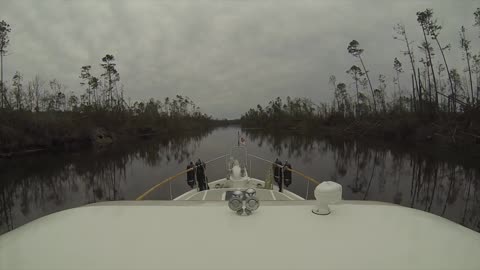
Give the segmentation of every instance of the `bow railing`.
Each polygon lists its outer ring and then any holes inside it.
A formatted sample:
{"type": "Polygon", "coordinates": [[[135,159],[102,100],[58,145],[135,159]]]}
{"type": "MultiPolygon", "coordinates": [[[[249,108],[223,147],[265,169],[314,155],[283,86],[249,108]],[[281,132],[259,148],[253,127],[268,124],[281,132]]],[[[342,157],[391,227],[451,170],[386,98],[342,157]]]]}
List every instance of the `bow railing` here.
{"type": "MultiPolygon", "coordinates": [[[[241,154],[246,159],[242,162],[242,166],[246,168],[248,163],[249,167],[248,174],[252,173],[252,160],[247,158],[250,157],[265,162],[273,166],[268,170],[272,170],[274,165],[281,169],[283,176],[283,171],[287,170],[309,181],[307,183],[306,200],[308,196],[310,182],[316,185],[320,184],[320,182],[314,178],[302,172],[287,166],[280,165],[274,162],[252,154],[248,154],[245,148],[245,152],[241,154]]],[[[142,194],[135,199],[137,200],[142,200],[154,191],[162,186],[195,169],[201,165],[196,165],[192,167],[181,171],[176,174],[169,177],[163,180],[150,188],[142,194]]],[[[208,164],[221,159],[225,157],[225,163],[228,171],[228,165],[230,160],[229,157],[234,157],[233,150],[228,154],[222,155],[209,160],[202,164],[208,164]]],[[[283,182],[280,182],[279,187],[280,192],[282,192],[283,186],[283,182]]],[[[170,187],[170,198],[173,199],[171,185],[170,187]]],[[[245,147],[238,147],[233,148],[240,149],[245,147]]],[[[283,181],[283,177],[281,177],[281,181],[283,181]]],[[[272,188],[271,184],[268,188],[272,188]]],[[[208,177],[207,179],[207,186],[208,184],[208,177]]]]}

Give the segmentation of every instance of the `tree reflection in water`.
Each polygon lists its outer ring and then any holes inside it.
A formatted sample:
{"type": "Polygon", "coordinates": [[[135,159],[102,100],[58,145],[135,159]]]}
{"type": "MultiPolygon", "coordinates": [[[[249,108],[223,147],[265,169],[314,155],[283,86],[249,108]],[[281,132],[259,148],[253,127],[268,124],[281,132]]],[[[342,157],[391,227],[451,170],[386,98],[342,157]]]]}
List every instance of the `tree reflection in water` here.
{"type": "MultiPolygon", "coordinates": [[[[307,173],[321,180],[327,179],[339,182],[344,188],[344,199],[365,200],[373,200],[393,203],[426,211],[442,216],[480,232],[480,169],[475,161],[462,159],[453,153],[439,153],[433,149],[429,150],[405,149],[398,146],[373,144],[372,143],[330,138],[317,138],[303,134],[280,133],[276,134],[265,133],[260,130],[245,130],[250,141],[256,142],[258,147],[266,145],[273,154],[289,159],[294,164],[305,162],[324,163],[333,162],[333,166],[327,166],[324,172],[314,166],[306,167],[307,173]]],[[[313,191],[311,187],[307,198],[313,199],[313,191]]]]}
{"type": "MultiPolygon", "coordinates": [[[[287,159],[297,169],[319,180],[334,180],[343,185],[343,199],[383,201],[414,208],[442,216],[480,232],[480,169],[474,159],[469,160],[458,155],[430,150],[408,149],[404,146],[384,145],[379,142],[372,143],[332,138],[320,138],[302,134],[281,133],[274,135],[255,130],[245,130],[249,152],[273,160],[278,156],[282,161],[287,159]]],[[[197,155],[202,158],[215,157],[222,153],[237,137],[238,127],[229,127],[194,135],[175,136],[171,138],[156,138],[140,143],[121,143],[109,148],[68,155],[47,154],[0,161],[0,234],[42,216],[65,209],[100,201],[133,199],[159,181],[184,169],[187,163],[197,155]]],[[[182,179],[161,188],[153,199],[170,199],[174,197],[169,191],[175,192],[177,196],[189,189],[182,179]]],[[[309,199],[313,199],[314,186],[296,175],[292,184],[288,189],[309,199]]],[[[223,162],[209,166],[209,176],[213,179],[225,176],[223,162]]],[[[259,178],[264,177],[268,163],[253,164],[249,174],[259,178]]]]}
{"type": "Polygon", "coordinates": [[[178,135],[167,138],[155,138],[139,143],[122,142],[107,148],[97,149],[75,154],[44,154],[18,158],[11,160],[0,160],[0,234],[42,216],[65,209],[95,202],[115,200],[134,199],[137,193],[125,195],[125,188],[128,168],[136,161],[140,160],[147,166],[164,166],[172,162],[183,164],[194,154],[201,139],[208,135],[211,131],[206,131],[194,134],[178,135]]]}

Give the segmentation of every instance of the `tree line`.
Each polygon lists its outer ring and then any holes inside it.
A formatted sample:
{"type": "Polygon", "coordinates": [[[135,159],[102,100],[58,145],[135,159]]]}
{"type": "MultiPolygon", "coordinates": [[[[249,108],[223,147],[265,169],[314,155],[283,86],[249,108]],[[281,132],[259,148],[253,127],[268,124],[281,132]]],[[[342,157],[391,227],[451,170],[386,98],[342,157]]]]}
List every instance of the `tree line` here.
{"type": "Polygon", "coordinates": [[[79,113],[100,112],[120,112],[138,116],[161,117],[169,117],[174,118],[185,117],[197,119],[209,120],[211,116],[201,113],[200,109],[189,97],[178,95],[172,98],[167,97],[163,100],[150,99],[146,101],[137,101],[132,104],[126,101],[124,88],[120,81],[120,74],[117,69],[115,57],[111,54],[107,54],[100,60],[101,74],[92,74],[92,65],[85,65],[80,68],[79,80],[83,93],[78,95],[73,91],[68,91],[68,87],[56,79],[44,80],[38,75],[26,82],[22,73],[16,71],[9,86],[5,81],[3,74],[4,65],[3,58],[7,53],[10,42],[9,35],[12,29],[8,23],[2,20],[0,25],[0,110],[9,112],[13,111],[34,112],[75,112],[79,113]]]}
{"type": "Polygon", "coordinates": [[[257,105],[257,107],[249,110],[241,116],[241,123],[256,123],[262,125],[270,123],[276,123],[302,121],[314,120],[318,115],[320,108],[327,109],[325,106],[320,107],[307,98],[294,98],[288,97],[284,100],[278,96],[277,98],[271,101],[264,107],[257,105]]]}
{"type": "MultiPolygon", "coordinates": [[[[433,8],[416,12],[417,23],[423,40],[416,43],[410,39],[404,24],[399,23],[394,26],[394,40],[402,42],[404,48],[401,52],[408,64],[402,64],[401,57],[394,57],[392,66],[394,75],[390,85],[386,75],[381,74],[376,78],[371,78],[364,54],[365,50],[357,40],[352,40],[347,46],[347,51],[359,64],[353,64],[346,72],[351,78],[351,83],[339,82],[334,75],[330,76],[329,84],[334,95],[333,101],[316,104],[309,99],[289,98],[285,101],[280,98],[273,99],[265,108],[259,105],[242,115],[242,122],[247,123],[262,123],[283,119],[283,121],[329,117],[333,115],[353,119],[366,116],[392,114],[407,114],[436,116],[443,115],[454,115],[464,112],[478,112],[480,108],[480,52],[474,55],[469,36],[471,35],[465,26],[460,26],[455,47],[461,51],[464,66],[458,68],[451,66],[445,55],[454,47],[441,37],[442,27],[434,15],[433,8]],[[409,81],[401,81],[402,74],[409,72],[409,81]]],[[[480,30],[480,7],[473,14],[473,26],[480,30]]]]}
{"type": "MultiPolygon", "coordinates": [[[[404,48],[401,52],[408,62],[410,82],[403,82],[403,88],[400,82],[401,74],[406,72],[398,56],[393,59],[393,96],[389,99],[386,94],[387,86],[386,76],[382,74],[378,75],[376,87],[372,81],[363,56],[364,50],[357,40],[352,40],[347,47],[347,52],[360,62],[360,67],[353,65],[345,72],[351,76],[355,90],[353,94],[348,93],[346,83],[337,83],[334,75],[330,80],[335,96],[334,106],[336,112],[350,116],[359,116],[371,113],[386,112],[445,113],[455,113],[478,109],[480,90],[480,52],[474,55],[466,26],[459,27],[459,34],[456,47],[462,51],[462,59],[465,63],[464,67],[457,68],[450,66],[445,54],[452,49],[452,45],[444,41],[440,35],[443,28],[434,16],[433,9],[427,9],[416,13],[417,20],[422,39],[418,44],[410,40],[405,25],[401,23],[395,24],[393,39],[402,42],[404,48]]],[[[473,26],[480,28],[480,7],[473,14],[473,26]]]]}

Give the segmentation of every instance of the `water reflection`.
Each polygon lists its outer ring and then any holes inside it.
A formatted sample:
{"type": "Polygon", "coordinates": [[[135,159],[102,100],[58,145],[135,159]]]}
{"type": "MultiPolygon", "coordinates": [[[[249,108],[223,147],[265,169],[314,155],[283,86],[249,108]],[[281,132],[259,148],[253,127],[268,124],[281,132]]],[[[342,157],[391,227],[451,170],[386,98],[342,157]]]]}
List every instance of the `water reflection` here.
{"type": "MultiPolygon", "coordinates": [[[[372,143],[359,142],[337,138],[323,138],[307,135],[282,133],[274,135],[255,130],[245,130],[248,152],[272,160],[278,157],[282,160],[287,160],[297,169],[319,180],[334,180],[342,184],[344,200],[373,200],[393,203],[426,211],[442,216],[480,232],[480,169],[475,160],[459,159],[459,155],[445,154],[430,150],[409,149],[392,145],[383,145],[378,142],[372,143]]],[[[0,234],[40,217],[65,209],[100,201],[113,200],[132,200],[163,179],[184,169],[188,162],[200,158],[207,160],[223,154],[236,143],[238,127],[228,127],[200,133],[157,138],[138,143],[124,142],[112,147],[73,154],[46,154],[0,161],[0,234]]],[[[169,200],[190,190],[183,177],[166,185],[148,199],[158,199],[169,200]]],[[[308,199],[313,199],[314,186],[299,177],[295,177],[289,190],[308,199]]],[[[221,160],[208,166],[208,176],[211,180],[225,177],[225,164],[221,160]]],[[[250,175],[263,179],[270,164],[254,161],[250,166],[250,175]]]]}
{"type": "MultiPolygon", "coordinates": [[[[49,154],[37,155],[11,160],[0,160],[0,234],[41,216],[65,209],[99,201],[134,199],[138,194],[137,190],[129,187],[136,183],[134,179],[140,177],[131,169],[140,161],[142,166],[152,167],[157,166],[168,166],[169,163],[182,164],[186,162],[196,150],[200,141],[211,132],[201,132],[194,134],[186,134],[163,138],[157,138],[134,144],[126,142],[106,148],[73,154],[49,154]]],[[[146,188],[142,186],[140,190],[146,188]]]]}
{"type": "MultiPolygon", "coordinates": [[[[311,163],[301,168],[316,178],[324,180],[333,180],[342,184],[344,188],[344,198],[358,200],[373,200],[394,203],[430,212],[450,219],[474,230],[480,231],[480,169],[474,161],[462,160],[451,153],[435,153],[433,149],[420,151],[413,149],[404,149],[390,146],[332,138],[321,138],[305,135],[282,133],[277,134],[265,133],[259,130],[245,130],[249,140],[255,142],[257,147],[262,147],[266,144],[268,149],[274,154],[295,163],[311,163]]],[[[313,199],[313,188],[306,197],[313,199]]],[[[301,188],[297,188],[297,193],[302,193],[301,188]]],[[[295,187],[290,188],[295,191],[295,187]]]]}

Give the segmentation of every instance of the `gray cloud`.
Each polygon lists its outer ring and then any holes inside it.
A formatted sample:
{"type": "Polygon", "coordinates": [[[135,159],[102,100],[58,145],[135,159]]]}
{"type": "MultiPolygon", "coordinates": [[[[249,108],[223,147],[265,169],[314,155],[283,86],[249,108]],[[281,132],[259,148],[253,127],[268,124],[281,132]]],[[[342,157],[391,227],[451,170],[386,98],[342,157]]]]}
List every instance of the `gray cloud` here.
{"type": "MultiPolygon", "coordinates": [[[[429,7],[434,8],[435,14],[444,27],[441,37],[445,43],[452,43],[452,48],[447,59],[460,69],[464,66],[458,46],[458,32],[461,25],[466,25],[476,53],[480,48],[479,29],[473,28],[473,11],[479,4],[469,0],[434,1],[194,1],[57,1],[53,0],[9,1],[1,0],[0,5],[0,19],[4,19],[12,25],[10,54],[6,59],[5,76],[10,79],[17,69],[28,79],[39,73],[44,79],[57,78],[78,94],[81,90],[78,78],[80,67],[88,64],[95,65],[94,72],[100,74],[99,61],[107,53],[114,54],[117,59],[119,72],[127,94],[133,99],[162,98],[179,94],[190,96],[206,112],[218,117],[236,117],[258,103],[262,104],[277,96],[307,96],[318,102],[329,102],[333,96],[328,86],[328,77],[334,73],[340,81],[349,81],[344,71],[356,62],[345,52],[348,42],[356,38],[365,49],[365,59],[373,78],[383,72],[391,81],[393,57],[399,57],[405,65],[407,60],[401,54],[402,43],[392,40],[394,22],[404,22],[412,40],[420,41],[420,32],[416,22],[415,12],[429,7]]],[[[407,85],[408,72],[402,79],[407,85]]]]}

